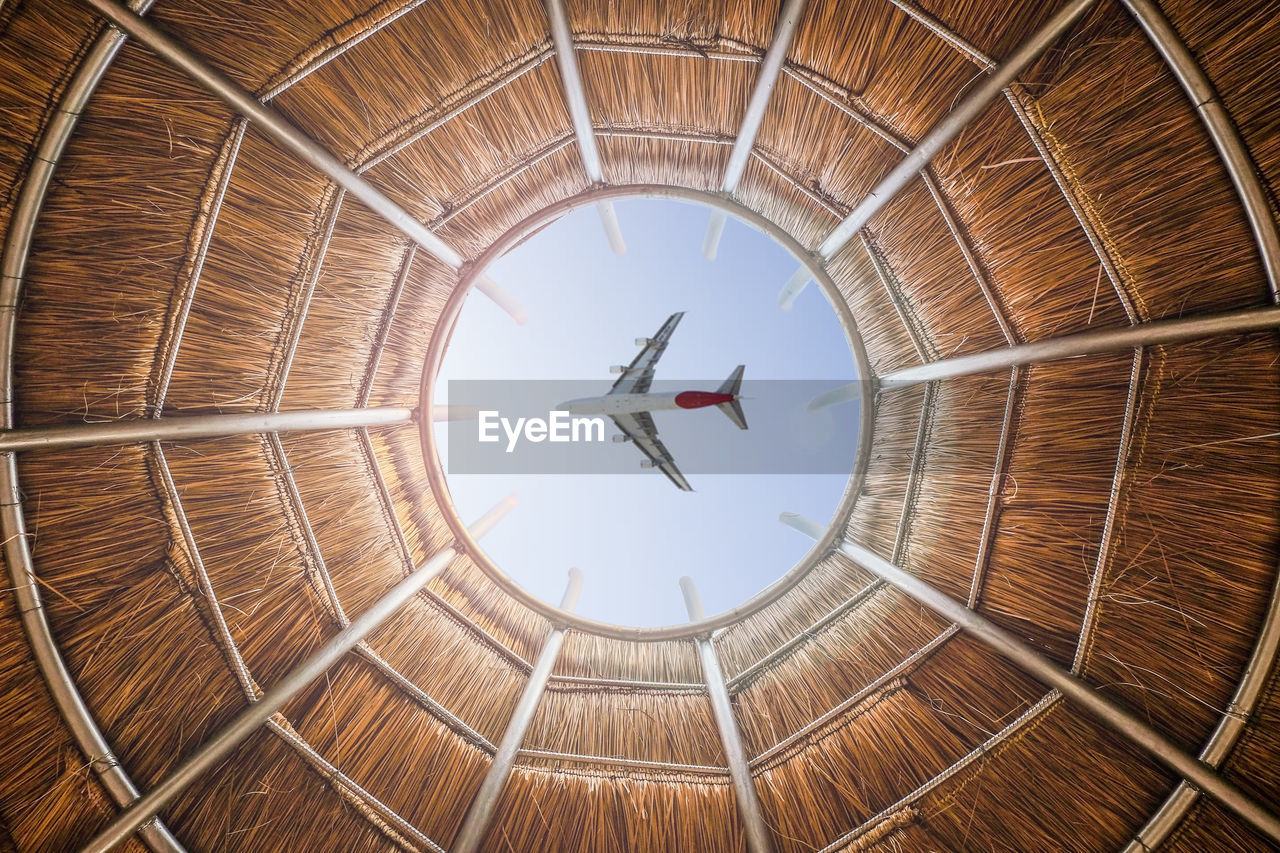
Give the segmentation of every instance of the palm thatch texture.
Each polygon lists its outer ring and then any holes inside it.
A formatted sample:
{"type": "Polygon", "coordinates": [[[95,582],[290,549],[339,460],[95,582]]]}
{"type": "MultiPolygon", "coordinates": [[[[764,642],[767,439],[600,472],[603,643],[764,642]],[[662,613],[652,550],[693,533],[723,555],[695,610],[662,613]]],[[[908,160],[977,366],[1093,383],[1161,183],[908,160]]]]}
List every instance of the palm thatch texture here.
{"type": "MultiPolygon", "coordinates": [[[[0,227],[4,240],[0,338],[7,430],[313,410],[416,407],[428,350],[448,338],[458,270],[553,205],[632,183],[721,191],[815,252],[900,162],[1066,4],[956,0],[809,0],[799,15],[736,186],[723,184],[783,8],[741,0],[569,0],[564,6],[600,175],[583,160],[548,11],[540,0],[161,1],[144,16],[333,155],[328,173],[269,139],[257,107],[245,119],[141,45],[106,32],[90,7],[74,0],[0,3],[0,227]],[[395,229],[352,189],[365,185],[408,217],[395,229]]],[[[1280,802],[1280,701],[1274,671],[1280,496],[1280,350],[1270,321],[1231,334],[1119,341],[1117,351],[987,370],[877,394],[867,454],[836,532],[967,605],[1128,710],[1262,804],[1280,802]]],[[[0,850],[77,850],[109,824],[134,791],[146,792],[413,571],[455,542],[457,522],[410,425],[22,451],[3,460],[5,563],[15,594],[0,599],[0,730],[8,750],[0,785],[0,850]]],[[[1191,100],[1150,36],[1150,3],[1099,0],[826,259],[825,270],[877,377],[1045,339],[1263,308],[1273,301],[1274,257],[1267,248],[1280,180],[1280,19],[1266,2],[1158,4],[1216,96],[1191,100]]],[[[818,555],[787,590],[710,638],[770,842],[777,850],[1259,850],[1272,846],[1256,830],[954,626],[837,552],[818,555]]],[[[124,847],[202,850],[434,850],[452,847],[550,634],[565,627],[507,592],[466,552],[161,813],[162,823],[124,847]]],[[[611,637],[570,625],[479,848],[488,851],[745,851],[748,843],[695,637],[611,637]]]]}

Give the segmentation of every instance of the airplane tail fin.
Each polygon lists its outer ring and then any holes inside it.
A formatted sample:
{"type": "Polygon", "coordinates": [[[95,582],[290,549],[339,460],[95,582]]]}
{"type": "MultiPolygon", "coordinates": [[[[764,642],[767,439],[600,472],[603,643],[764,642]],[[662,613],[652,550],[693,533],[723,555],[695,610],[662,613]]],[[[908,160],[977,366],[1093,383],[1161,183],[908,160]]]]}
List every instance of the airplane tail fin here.
{"type": "Polygon", "coordinates": [[[733,395],[734,399],[729,402],[717,404],[717,408],[721,411],[736,425],[743,430],[749,429],[738,398],[745,369],[745,365],[738,365],[718,389],[717,393],[733,395]]]}

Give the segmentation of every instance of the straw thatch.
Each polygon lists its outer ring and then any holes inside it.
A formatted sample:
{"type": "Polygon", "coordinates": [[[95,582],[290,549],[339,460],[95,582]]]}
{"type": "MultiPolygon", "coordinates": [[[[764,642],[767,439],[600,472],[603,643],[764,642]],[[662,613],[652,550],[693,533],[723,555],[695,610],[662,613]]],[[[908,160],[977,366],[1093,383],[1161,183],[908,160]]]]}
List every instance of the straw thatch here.
{"type": "MultiPolygon", "coordinates": [[[[844,534],[963,600],[1196,753],[1227,714],[1267,614],[1280,544],[1280,346],[1271,332],[1048,363],[878,394],[865,478],[857,483],[844,534]]],[[[139,45],[127,42],[105,72],[52,174],[23,279],[14,348],[15,422],[22,426],[193,413],[417,404],[424,361],[460,276],[139,45]]],[[[17,464],[33,566],[58,652],[124,771],[144,790],[397,581],[453,541],[446,506],[432,494],[415,426],[24,453],[17,464]]],[[[1265,271],[1230,178],[1178,82],[1119,3],[1100,2],[826,265],[877,372],[1077,331],[1268,303],[1265,271]]],[[[788,592],[713,636],[769,831],[778,850],[1100,850],[1124,848],[1174,789],[1175,776],[976,641],[836,553],[818,558],[788,592]]],[[[471,260],[538,213],[589,188],[540,0],[161,0],[149,16],[302,128],[471,260]]],[[[432,850],[451,846],[553,623],[508,593],[465,553],[390,620],[161,814],[188,850],[432,850]]],[[[744,851],[747,845],[696,648],[690,638],[637,642],[570,630],[485,839],[485,851],[744,851]]],[[[1045,21],[1057,4],[984,0],[809,0],[734,199],[813,249],[976,80],[1045,21]]],[[[780,5],[730,0],[570,0],[567,8],[606,182],[717,190],[780,5]]],[[[0,596],[0,850],[77,850],[117,809],[52,699],[12,595],[0,596]]],[[[0,235],[5,235],[61,99],[103,26],[76,0],[0,1],[0,235]]],[[[1219,91],[1275,212],[1280,180],[1280,14],[1264,0],[1217,4],[1167,0],[1161,5],[1219,91]]],[[[1280,693],[1273,673],[1222,768],[1261,803],[1280,803],[1280,693]]],[[[1201,796],[1163,846],[1178,851],[1266,849],[1267,841],[1214,802],[1201,796]]]]}

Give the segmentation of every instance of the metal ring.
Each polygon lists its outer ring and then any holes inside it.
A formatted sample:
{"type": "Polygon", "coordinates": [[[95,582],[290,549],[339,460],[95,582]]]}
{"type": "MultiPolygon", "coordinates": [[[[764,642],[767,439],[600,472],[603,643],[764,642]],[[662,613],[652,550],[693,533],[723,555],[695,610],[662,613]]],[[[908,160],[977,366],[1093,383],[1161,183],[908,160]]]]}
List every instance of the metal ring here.
{"type": "MultiPolygon", "coordinates": [[[[860,434],[857,458],[829,531],[782,577],[740,605],[708,618],[683,624],[657,627],[629,627],[593,620],[563,610],[536,597],[503,572],[472,539],[452,502],[431,423],[420,424],[419,431],[430,491],[452,533],[467,554],[490,580],[526,606],[551,621],[592,635],[642,642],[688,639],[734,624],[773,603],[807,576],[816,564],[831,554],[846,525],[865,478],[873,427],[873,402],[869,393],[861,398],[860,434]]],[[[852,314],[821,260],[778,224],[724,194],[662,184],[596,186],[549,205],[511,227],[473,261],[461,267],[459,281],[438,319],[424,363],[418,408],[428,411],[434,397],[435,381],[454,327],[474,283],[490,264],[539,228],[574,210],[602,201],[624,198],[662,199],[699,203],[728,213],[769,236],[804,264],[827,296],[848,339],[858,374],[863,380],[874,380],[874,373],[852,314]]]]}

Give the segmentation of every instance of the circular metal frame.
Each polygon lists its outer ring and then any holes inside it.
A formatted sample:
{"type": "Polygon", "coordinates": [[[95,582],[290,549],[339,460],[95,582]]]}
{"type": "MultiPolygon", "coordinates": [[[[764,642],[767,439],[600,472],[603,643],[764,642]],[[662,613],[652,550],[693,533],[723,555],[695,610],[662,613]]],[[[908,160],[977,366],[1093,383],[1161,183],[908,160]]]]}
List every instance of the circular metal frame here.
{"type": "MultiPolygon", "coordinates": [[[[1163,50],[1166,60],[1192,95],[1197,108],[1209,127],[1210,133],[1218,147],[1220,156],[1237,185],[1237,189],[1247,210],[1251,214],[1265,210],[1265,201],[1258,207],[1258,195],[1250,197],[1246,190],[1251,187],[1242,188],[1240,178],[1246,178],[1256,189],[1256,179],[1248,169],[1249,160],[1237,136],[1227,141],[1240,150],[1226,152],[1220,138],[1223,124],[1230,131],[1229,119],[1223,110],[1221,116],[1210,116],[1193,90],[1203,76],[1183,46],[1177,44],[1176,33],[1166,26],[1168,21],[1158,22],[1162,26],[1153,28],[1143,17],[1150,17],[1153,8],[1158,15],[1158,8],[1142,0],[1129,0],[1125,4],[1142,22],[1149,35],[1163,50]],[[1180,64],[1194,69],[1199,78],[1188,83],[1184,68],[1180,70],[1180,64]],[[1179,49],[1176,56],[1171,56],[1168,49],[1171,40],[1179,49]],[[1215,128],[1214,119],[1219,120],[1219,127],[1215,128]]],[[[1206,754],[1216,750],[1215,759],[1205,759],[1216,764],[1223,758],[1241,729],[1269,668],[1276,649],[1275,631],[1277,623],[1275,617],[1277,601],[1280,601],[1280,586],[1273,593],[1267,621],[1260,636],[1248,669],[1240,683],[1240,691],[1236,697],[1246,696],[1245,707],[1242,715],[1238,706],[1240,702],[1232,702],[1235,713],[1225,716],[1219,729],[1206,747],[1206,754]]],[[[43,632],[29,638],[46,680],[57,695],[59,685],[64,686],[64,699],[69,697],[78,701],[79,697],[69,680],[69,676],[64,668],[51,674],[50,666],[61,666],[61,660],[48,632],[48,626],[36,595],[34,597],[35,618],[40,622],[43,632]],[[47,641],[47,645],[42,645],[42,641],[47,641]]],[[[19,252],[6,251],[3,290],[6,296],[12,296],[20,288],[22,281],[22,262],[25,258],[25,241],[29,239],[31,229],[34,223],[35,212],[27,211],[28,217],[15,213],[12,229],[16,223],[29,217],[29,221],[22,222],[24,226],[10,231],[11,243],[6,249],[20,248],[19,252]],[[10,265],[17,259],[16,274],[10,265]]],[[[1142,841],[1135,841],[1134,845],[1141,843],[1144,849],[1150,844],[1158,843],[1179,819],[1197,795],[1193,789],[1188,797],[1183,785],[1152,819],[1151,824],[1144,828],[1139,837],[1142,841]],[[1155,830],[1151,828],[1160,824],[1155,830]]],[[[712,197],[708,194],[660,187],[662,194],[648,197],[672,197],[683,196],[682,200],[698,201],[721,209],[730,208],[735,215],[766,231],[785,246],[789,242],[782,237],[769,231],[767,225],[777,228],[776,224],[742,209],[734,207],[735,203],[724,197],[712,197]],[[695,199],[688,196],[701,196],[695,199]]],[[[0,324],[0,360],[4,364],[3,381],[7,388],[11,386],[11,350],[14,334],[14,315],[16,311],[16,300],[5,299],[3,306],[3,320],[0,324]]],[[[1274,288],[1277,253],[1273,250],[1276,244],[1274,219],[1268,215],[1251,220],[1265,265],[1272,276],[1273,292],[1274,288]]],[[[447,333],[432,340],[428,360],[430,364],[430,354],[438,345],[441,352],[459,312],[461,304],[476,275],[469,266],[462,271],[463,276],[443,316],[447,317],[449,325],[441,327],[447,333]],[[458,306],[453,305],[456,298],[458,306]]],[[[13,491],[6,500],[3,521],[6,528],[22,525],[21,499],[16,490],[16,467],[13,463],[13,458],[9,455],[3,473],[7,482],[6,492],[13,491]]],[[[615,187],[590,189],[591,197],[580,202],[585,205],[599,198],[644,195],[632,187],[615,187]]],[[[794,251],[797,257],[805,262],[829,296],[834,292],[819,263],[812,256],[802,251],[794,251]]],[[[96,730],[91,716],[87,721],[90,732],[83,731],[86,721],[77,713],[72,713],[68,723],[81,741],[86,737],[102,737],[96,730]]],[[[840,518],[828,529],[842,529],[847,522],[847,510],[852,509],[855,481],[859,471],[855,465],[855,470],[840,506],[846,513],[844,518],[840,518]]],[[[59,117],[41,143],[52,141],[53,147],[60,148],[61,141],[65,141],[68,127],[60,127],[59,123],[65,124],[66,119],[59,117]]],[[[740,607],[721,615],[736,614],[773,590],[794,574],[799,565],[776,583],[740,607]]],[[[871,428],[871,419],[866,415],[870,404],[864,397],[863,404],[864,417],[861,429],[863,439],[867,439],[871,428]]],[[[11,573],[19,572],[25,575],[25,580],[30,580],[32,575],[28,553],[25,568],[10,566],[11,573]]],[[[716,620],[706,620],[673,628],[691,632],[703,627],[705,622],[712,622],[716,620]]],[[[18,585],[16,593],[21,602],[27,592],[36,590],[32,582],[29,586],[18,585]]],[[[114,773],[118,768],[113,767],[108,769],[107,789],[114,794],[110,781],[119,781],[119,776],[114,773]]],[[[632,639],[659,639],[660,637],[637,636],[635,632],[622,629],[622,636],[632,639]]],[[[5,420],[12,420],[12,395],[5,399],[5,420]]],[[[445,507],[449,497],[446,489],[438,489],[436,493],[437,500],[442,500],[441,506],[445,507]]],[[[43,195],[43,186],[34,190],[34,211],[38,211],[39,202],[43,195]]],[[[452,506],[444,515],[451,526],[456,520],[456,513],[452,513],[452,506]]],[[[861,445],[858,460],[859,465],[865,465],[866,456],[865,449],[861,445]]],[[[487,263],[493,259],[493,246],[480,258],[487,263]]],[[[484,568],[482,552],[473,549],[471,553],[484,568]]],[[[530,220],[551,210],[563,207],[562,202],[534,215],[530,220]]],[[[436,458],[428,455],[426,459],[429,473],[436,458]]],[[[424,391],[429,380],[434,380],[434,374],[429,375],[424,372],[424,391]]],[[[843,300],[833,300],[837,307],[837,313],[844,317],[839,308],[843,307],[843,300]]],[[[512,592],[523,600],[522,591],[517,585],[512,592]]],[[[554,608],[547,608],[560,617],[568,615],[554,608]]],[[[67,716],[66,702],[60,702],[60,710],[67,716]]],[[[575,620],[560,618],[558,622],[571,624],[575,620]]],[[[1222,106],[1215,101],[1211,106],[1220,111],[1222,106]]],[[[465,543],[469,541],[464,532],[459,541],[465,543]]],[[[782,589],[772,595],[770,601],[783,593],[782,589]]],[[[74,113],[67,113],[70,118],[70,124],[74,125],[74,113]]],[[[94,767],[101,772],[100,762],[94,761],[94,767]]],[[[82,707],[71,709],[77,712],[88,712],[82,707]]],[[[820,541],[814,547],[815,552],[823,546],[820,541]]],[[[768,602],[758,604],[755,609],[763,608],[768,602]]],[[[93,66],[93,62],[86,60],[85,67],[93,66]]],[[[49,163],[57,163],[56,154],[49,163]]],[[[855,346],[854,352],[856,360],[859,351],[855,346]]],[[[24,608],[24,623],[27,619],[26,607],[24,608]]],[[[870,380],[871,376],[869,369],[865,375],[870,380]]],[[[92,80],[87,88],[92,91],[92,80]]],[[[634,629],[643,633],[647,629],[634,629]]],[[[856,338],[856,331],[851,331],[852,335],[856,338]]],[[[667,629],[656,629],[660,632],[667,629]]]]}
{"type": "MultiPolygon", "coordinates": [[[[859,443],[854,467],[827,533],[785,574],[742,604],[713,616],[682,624],[656,627],[622,626],[586,618],[558,608],[532,594],[504,572],[481,549],[469,534],[452,501],[431,422],[423,419],[418,425],[430,490],[461,550],[474,560],[484,574],[506,592],[556,625],[600,636],[635,641],[657,641],[694,638],[731,625],[773,603],[807,576],[819,561],[829,556],[840,541],[865,477],[873,429],[873,395],[864,392],[860,401],[859,443]]],[[[849,344],[860,380],[874,383],[875,377],[852,313],[821,261],[780,225],[723,194],[658,183],[593,187],[543,208],[510,228],[473,261],[461,267],[459,281],[441,313],[425,359],[419,398],[419,411],[430,411],[437,377],[454,328],[468,295],[487,267],[529,235],[567,213],[598,202],[627,198],[659,199],[698,203],[731,215],[773,239],[807,268],[832,305],[849,344]]]]}

